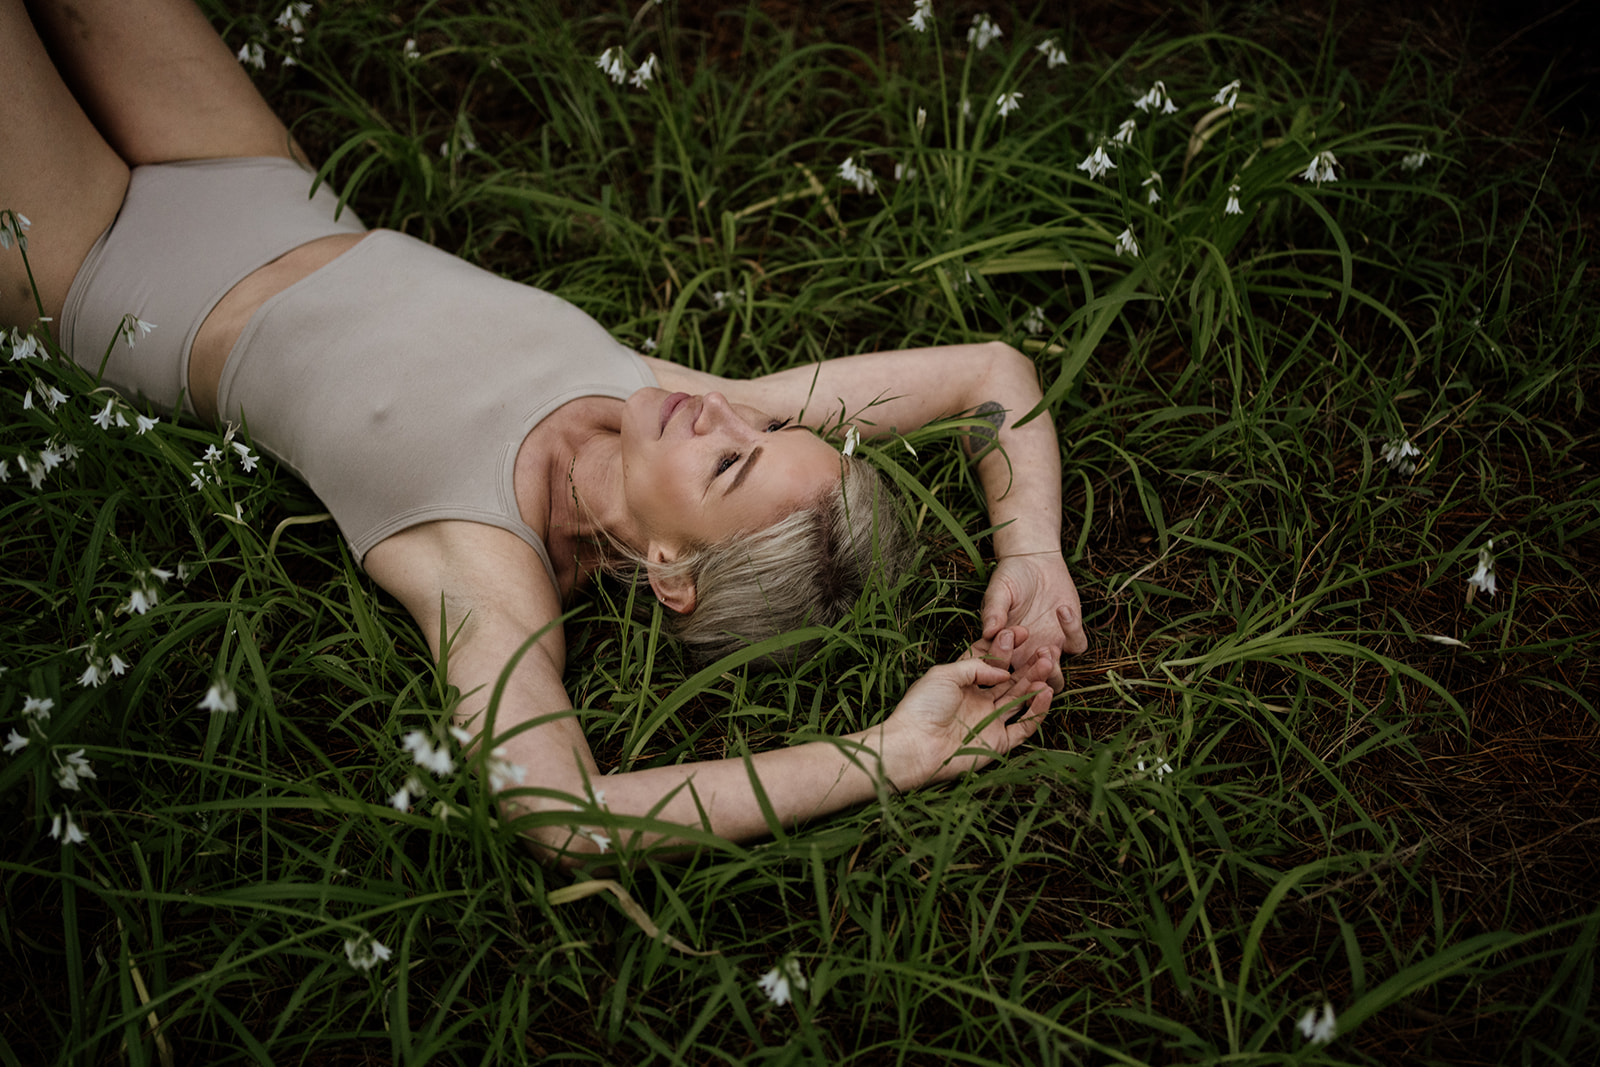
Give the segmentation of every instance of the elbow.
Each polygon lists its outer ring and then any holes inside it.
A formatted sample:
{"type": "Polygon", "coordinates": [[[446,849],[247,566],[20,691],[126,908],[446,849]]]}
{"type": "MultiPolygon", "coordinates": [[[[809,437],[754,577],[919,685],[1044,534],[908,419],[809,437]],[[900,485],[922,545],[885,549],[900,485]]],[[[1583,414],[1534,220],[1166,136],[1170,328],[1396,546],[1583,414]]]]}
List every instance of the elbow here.
{"type": "Polygon", "coordinates": [[[502,798],[499,808],[504,821],[518,831],[522,843],[539,862],[547,867],[567,871],[583,868],[592,869],[599,858],[614,853],[613,841],[606,827],[581,825],[572,821],[572,811],[534,805],[502,798]]]}

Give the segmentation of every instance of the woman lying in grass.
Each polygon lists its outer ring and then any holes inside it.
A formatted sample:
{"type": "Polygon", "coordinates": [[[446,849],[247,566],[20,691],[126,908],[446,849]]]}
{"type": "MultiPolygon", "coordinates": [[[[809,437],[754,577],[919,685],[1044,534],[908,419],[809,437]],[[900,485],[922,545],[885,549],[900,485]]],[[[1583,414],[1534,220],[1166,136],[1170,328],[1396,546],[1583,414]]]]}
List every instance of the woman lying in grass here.
{"type": "MultiPolygon", "coordinates": [[[[458,723],[481,735],[491,689],[514,660],[492,727],[494,747],[523,770],[524,791],[507,794],[508,813],[568,808],[600,775],[563,687],[562,603],[605,566],[638,576],[670,612],[692,652],[706,659],[742,642],[841,617],[873,570],[896,559],[902,532],[878,475],[815,433],[838,410],[863,438],[968,410],[988,432],[967,437],[987,497],[999,560],[982,607],[982,638],[965,659],[929,670],[875,729],[736,760],[650,768],[605,778],[607,809],[740,839],[768,832],[755,784],[784,824],[951,776],[1007,751],[1034,731],[1060,678],[1059,656],[1085,647],[1076,592],[1060,551],[1059,454],[1049,417],[1012,424],[1041,399],[1032,363],[1002,344],[971,345],[857,356],[736,382],[633,354],[564,300],[492,275],[398,232],[368,232],[323,189],[313,196],[303,154],[190,0],[0,0],[0,207],[30,219],[29,245],[0,253],[0,323],[26,328],[45,318],[68,355],[121,391],[204,420],[240,425],[322,497],[367,573],[408,608],[463,695],[458,723]]],[[[548,853],[593,848],[569,826],[539,825],[528,833],[548,853]]]]}

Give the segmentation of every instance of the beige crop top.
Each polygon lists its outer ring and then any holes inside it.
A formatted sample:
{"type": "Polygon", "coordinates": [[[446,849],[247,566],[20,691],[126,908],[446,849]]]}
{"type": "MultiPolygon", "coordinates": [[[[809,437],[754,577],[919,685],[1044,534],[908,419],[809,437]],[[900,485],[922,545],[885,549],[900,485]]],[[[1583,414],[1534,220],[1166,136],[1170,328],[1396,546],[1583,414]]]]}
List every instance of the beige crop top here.
{"type": "Polygon", "coordinates": [[[521,520],[512,483],[517,451],[529,431],[558,406],[585,395],[624,398],[656,381],[641,359],[581,310],[554,295],[501,278],[404,234],[379,230],[319,270],[268,300],[252,317],[226,362],[217,395],[223,419],[244,423],[256,444],[288,466],[328,507],[359,561],[378,541],[416,524],[449,518],[484,523],[513,532],[535,549],[560,587],[547,551],[538,534],[521,520]]]}

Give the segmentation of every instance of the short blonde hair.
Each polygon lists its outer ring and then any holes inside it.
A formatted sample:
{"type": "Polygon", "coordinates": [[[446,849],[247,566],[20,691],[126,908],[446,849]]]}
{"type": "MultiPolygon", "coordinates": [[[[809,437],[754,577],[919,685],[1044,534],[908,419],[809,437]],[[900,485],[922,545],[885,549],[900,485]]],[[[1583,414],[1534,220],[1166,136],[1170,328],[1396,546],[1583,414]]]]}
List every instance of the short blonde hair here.
{"type": "MultiPolygon", "coordinates": [[[[697,603],[689,613],[668,612],[668,631],[698,664],[709,663],[748,644],[810,625],[834,625],[851,611],[858,596],[875,576],[892,583],[906,570],[912,549],[898,500],[881,475],[861,457],[841,456],[841,480],[817,498],[769,527],[716,544],[695,547],[664,567],[666,577],[693,579],[697,603]]],[[[607,564],[608,571],[637,587],[635,603],[647,613],[652,605],[645,561],[624,551],[624,558],[607,564]]],[[[802,661],[821,643],[815,640],[792,646],[770,658],[784,665],[802,661]]]]}

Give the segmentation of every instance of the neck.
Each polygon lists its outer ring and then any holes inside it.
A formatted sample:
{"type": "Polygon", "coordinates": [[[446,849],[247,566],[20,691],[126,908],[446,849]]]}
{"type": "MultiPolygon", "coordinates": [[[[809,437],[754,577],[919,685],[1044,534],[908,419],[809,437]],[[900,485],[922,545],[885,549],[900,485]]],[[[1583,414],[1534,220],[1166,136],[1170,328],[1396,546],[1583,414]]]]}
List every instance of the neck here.
{"type": "Polygon", "coordinates": [[[623,493],[621,470],[619,411],[610,411],[608,405],[585,405],[578,401],[569,407],[581,407],[557,435],[545,468],[548,502],[547,546],[558,574],[576,576],[572,589],[584,586],[607,557],[615,557],[614,541],[633,544],[623,493]]]}

